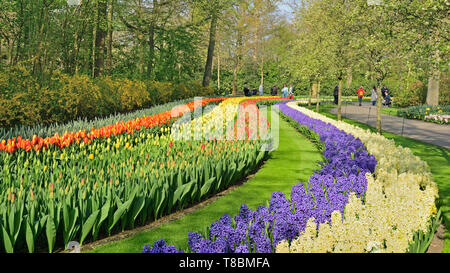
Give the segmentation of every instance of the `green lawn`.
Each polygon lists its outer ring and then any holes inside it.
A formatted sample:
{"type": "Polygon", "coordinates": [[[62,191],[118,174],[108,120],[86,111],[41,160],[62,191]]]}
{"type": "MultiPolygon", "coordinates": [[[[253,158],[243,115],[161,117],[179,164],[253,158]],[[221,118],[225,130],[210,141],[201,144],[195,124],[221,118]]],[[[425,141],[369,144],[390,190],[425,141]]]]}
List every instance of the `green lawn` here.
{"type": "Polygon", "coordinates": [[[398,109],[399,110],[401,109],[394,107],[383,107],[382,109],[382,113],[386,115],[395,116],[397,116],[398,109]]]}
{"type": "Polygon", "coordinates": [[[233,217],[237,214],[241,205],[245,203],[254,210],[261,205],[266,205],[270,199],[272,192],[279,191],[283,192],[289,197],[292,186],[300,182],[307,182],[313,171],[319,169],[318,161],[323,160],[322,154],[318,152],[315,146],[280,117],[280,144],[278,149],[272,153],[270,158],[252,179],[228,194],[219,198],[214,202],[205,207],[172,222],[167,223],[153,229],[138,233],[126,239],[97,247],[92,252],[99,253],[132,253],[141,252],[145,244],[152,244],[163,237],[168,244],[174,245],[182,249],[187,249],[187,238],[188,232],[197,232],[202,233],[213,221],[218,220],[225,212],[233,217]]]}
{"type": "MultiPolygon", "coordinates": [[[[450,253],[450,150],[443,147],[430,144],[404,137],[384,131],[383,132],[384,136],[389,139],[393,139],[397,144],[408,148],[417,156],[428,163],[429,165],[435,181],[439,187],[440,203],[443,216],[446,225],[445,244],[444,253],[450,253]]],[[[320,109],[321,114],[337,120],[336,115],[329,113],[330,109],[334,108],[335,106],[327,104],[323,104],[320,109]]],[[[369,129],[376,133],[376,129],[365,124],[344,118],[344,121],[365,129],[369,129]]]]}

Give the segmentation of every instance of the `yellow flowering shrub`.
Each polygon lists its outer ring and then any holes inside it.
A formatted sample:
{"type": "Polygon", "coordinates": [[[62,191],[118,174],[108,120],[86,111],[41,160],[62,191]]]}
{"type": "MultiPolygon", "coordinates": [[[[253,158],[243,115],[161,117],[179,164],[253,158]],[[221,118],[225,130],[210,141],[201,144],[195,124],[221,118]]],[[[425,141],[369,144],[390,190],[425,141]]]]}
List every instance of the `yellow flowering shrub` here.
{"type": "Polygon", "coordinates": [[[19,66],[4,73],[0,72],[0,127],[8,127],[20,124],[30,125],[41,121],[39,110],[37,103],[39,99],[39,92],[40,86],[38,83],[25,68],[19,66]]]}
{"type": "Polygon", "coordinates": [[[49,123],[52,122],[65,121],[80,117],[85,117],[90,118],[94,117],[98,110],[98,107],[101,96],[100,89],[87,75],[77,75],[71,76],[57,72],[53,76],[49,87],[42,89],[41,94],[41,112],[45,121],[49,123]]]}
{"type": "Polygon", "coordinates": [[[431,218],[437,212],[435,201],[438,196],[437,187],[432,178],[428,165],[406,148],[395,146],[394,140],[389,140],[381,136],[343,122],[336,121],[291,103],[289,106],[313,118],[327,122],[362,140],[370,154],[374,155],[378,162],[375,172],[376,181],[370,173],[366,174],[368,184],[364,202],[351,193],[343,215],[338,211],[332,212],[331,223],[321,224],[317,230],[314,219],[310,219],[304,232],[289,245],[286,241],[280,242],[277,248],[277,252],[289,252],[293,253],[304,252],[392,252],[397,253],[406,252],[415,232],[421,230],[426,232],[431,218]]]}

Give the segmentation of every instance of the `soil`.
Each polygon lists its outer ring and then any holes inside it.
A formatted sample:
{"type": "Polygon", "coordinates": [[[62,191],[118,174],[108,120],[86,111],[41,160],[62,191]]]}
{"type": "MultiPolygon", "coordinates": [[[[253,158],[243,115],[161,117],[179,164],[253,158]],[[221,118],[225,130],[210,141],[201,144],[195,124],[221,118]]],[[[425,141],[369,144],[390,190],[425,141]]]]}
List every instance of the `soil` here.
{"type": "Polygon", "coordinates": [[[437,230],[437,231],[431,243],[427,252],[428,253],[442,253],[442,252],[444,248],[445,228],[444,225],[441,224],[437,230]]]}

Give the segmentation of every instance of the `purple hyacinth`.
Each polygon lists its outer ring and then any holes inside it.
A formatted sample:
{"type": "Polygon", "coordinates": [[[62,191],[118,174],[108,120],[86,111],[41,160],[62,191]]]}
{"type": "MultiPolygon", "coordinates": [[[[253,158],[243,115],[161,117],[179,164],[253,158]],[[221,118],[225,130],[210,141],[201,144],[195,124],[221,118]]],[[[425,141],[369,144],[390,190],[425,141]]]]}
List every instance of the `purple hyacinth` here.
{"type": "MultiPolygon", "coordinates": [[[[285,197],[284,193],[274,192],[271,197],[269,208],[262,206],[253,211],[243,204],[239,210],[239,214],[234,217],[234,221],[226,214],[211,224],[209,231],[209,238],[204,238],[198,233],[188,233],[188,244],[193,253],[269,253],[274,251],[277,244],[283,240],[291,241],[299,235],[305,229],[307,221],[313,216],[318,224],[330,221],[332,212],[337,210],[343,213],[345,206],[348,202],[348,198],[351,192],[355,192],[358,197],[364,198],[367,187],[366,173],[374,173],[377,162],[373,155],[369,155],[361,140],[330,124],[312,118],[296,110],[289,107],[284,103],[278,104],[280,111],[302,126],[306,126],[312,131],[319,135],[325,147],[323,154],[325,159],[320,170],[315,171],[306,185],[300,183],[292,187],[290,201],[285,197]]],[[[157,241],[153,251],[161,251],[165,245],[164,241],[157,241]]]]}
{"type": "Polygon", "coordinates": [[[153,247],[150,247],[150,245],[146,245],[143,250],[142,253],[183,253],[183,251],[178,251],[175,246],[170,245],[166,245],[166,243],[164,239],[161,239],[155,242],[153,247]]]}

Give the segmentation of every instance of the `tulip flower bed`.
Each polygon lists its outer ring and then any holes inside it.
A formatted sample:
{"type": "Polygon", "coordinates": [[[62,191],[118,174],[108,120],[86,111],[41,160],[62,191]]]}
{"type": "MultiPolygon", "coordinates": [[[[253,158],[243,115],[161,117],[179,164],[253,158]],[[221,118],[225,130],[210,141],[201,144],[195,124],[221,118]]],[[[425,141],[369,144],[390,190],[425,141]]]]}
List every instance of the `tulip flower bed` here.
{"type": "MultiPolygon", "coordinates": [[[[47,251],[52,252],[73,240],[83,243],[155,220],[163,215],[186,207],[226,188],[252,171],[267,155],[267,151],[260,151],[262,140],[197,140],[175,141],[171,136],[171,131],[168,127],[160,126],[160,134],[154,134],[154,127],[171,121],[167,111],[155,117],[145,117],[110,127],[93,130],[89,133],[81,132],[66,134],[45,146],[46,141],[41,139],[36,142],[18,141],[14,145],[15,150],[11,152],[0,152],[0,160],[3,164],[0,170],[0,244],[5,252],[36,252],[47,251]],[[40,149],[25,149],[33,145],[38,145],[39,141],[43,141],[40,149]],[[67,136],[74,136],[72,140],[67,136]]],[[[230,104],[237,105],[246,99],[227,99],[202,118],[205,120],[214,119],[214,112],[223,111],[223,106],[230,104]]],[[[204,100],[203,105],[209,102],[224,100],[222,99],[204,100]]],[[[235,112],[229,120],[236,125],[235,112]]],[[[186,105],[190,111],[195,107],[193,103],[186,105]]],[[[179,110],[180,115],[186,112],[185,107],[179,110]]],[[[267,120],[261,119],[262,124],[267,124],[267,120]]],[[[228,128],[230,124],[223,124],[228,128]]]]}
{"type": "Polygon", "coordinates": [[[170,110],[150,116],[145,116],[124,122],[124,121],[109,125],[96,129],[96,128],[79,130],[79,131],[66,132],[60,136],[57,132],[54,136],[42,138],[35,135],[30,139],[24,139],[20,136],[5,140],[0,140],[0,152],[3,151],[11,153],[22,150],[29,153],[32,149],[36,151],[47,150],[52,147],[55,146],[61,149],[69,146],[74,143],[79,144],[82,142],[89,144],[95,139],[102,139],[123,134],[133,134],[143,128],[149,128],[166,124],[185,113],[184,109],[194,110],[194,106],[203,106],[213,102],[216,102],[224,100],[223,98],[214,98],[212,99],[205,99],[201,100],[201,103],[195,103],[194,101],[187,103],[183,110],[176,111],[179,116],[172,116],[172,111],[170,110]]]}
{"type": "MultiPolygon", "coordinates": [[[[252,211],[244,204],[233,221],[229,215],[225,215],[213,223],[206,234],[189,233],[188,237],[189,251],[197,253],[237,253],[260,252],[406,252],[417,231],[427,232],[431,219],[436,213],[435,200],[437,196],[437,189],[426,164],[409,151],[382,137],[341,122],[337,122],[295,105],[281,103],[279,107],[283,113],[303,126],[306,126],[321,139],[325,147],[323,154],[326,159],[321,170],[316,172],[311,176],[308,185],[298,184],[292,188],[291,200],[287,200],[283,193],[273,193],[269,207],[260,206],[256,211],[252,211]]],[[[164,240],[159,240],[153,245],[144,247],[144,253],[178,252],[173,246],[166,246],[164,240]]]]}

